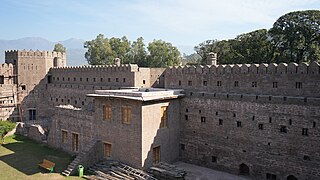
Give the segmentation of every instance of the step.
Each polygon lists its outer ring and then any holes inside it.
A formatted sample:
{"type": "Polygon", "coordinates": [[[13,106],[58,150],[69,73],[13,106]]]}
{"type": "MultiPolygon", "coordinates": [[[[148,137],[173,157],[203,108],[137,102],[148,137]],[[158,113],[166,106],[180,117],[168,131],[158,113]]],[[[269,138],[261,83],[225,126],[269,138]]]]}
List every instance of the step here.
{"type": "Polygon", "coordinates": [[[67,176],[71,175],[67,173],[65,173],[67,172],[62,172],[62,175],[67,176]]]}

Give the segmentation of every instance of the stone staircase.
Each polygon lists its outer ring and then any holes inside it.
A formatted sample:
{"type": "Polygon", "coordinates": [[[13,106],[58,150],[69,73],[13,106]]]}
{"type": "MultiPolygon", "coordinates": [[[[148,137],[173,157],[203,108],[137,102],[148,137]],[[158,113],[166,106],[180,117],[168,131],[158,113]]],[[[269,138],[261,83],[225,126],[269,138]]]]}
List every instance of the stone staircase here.
{"type": "Polygon", "coordinates": [[[95,146],[96,142],[97,141],[91,141],[77,156],[68,166],[67,169],[64,170],[61,174],[65,176],[69,176],[76,172],[78,165],[80,165],[84,159],[94,146],[95,146]]]}

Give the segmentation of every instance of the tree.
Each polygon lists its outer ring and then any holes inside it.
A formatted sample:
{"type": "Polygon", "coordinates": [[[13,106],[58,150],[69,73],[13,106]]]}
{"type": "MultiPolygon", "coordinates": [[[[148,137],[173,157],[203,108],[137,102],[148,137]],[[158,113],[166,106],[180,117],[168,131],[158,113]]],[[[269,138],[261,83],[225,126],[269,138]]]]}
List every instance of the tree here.
{"type": "Polygon", "coordinates": [[[66,51],[66,49],[62,44],[58,43],[56,45],[55,43],[54,50],[53,51],[65,53],[66,51]]]}
{"type": "Polygon", "coordinates": [[[86,48],[88,49],[86,53],[85,52],[85,57],[90,65],[97,65],[112,64],[114,60],[114,54],[107,38],[106,37],[105,39],[103,34],[99,34],[96,39],[90,41],[86,41],[84,44],[84,48],[86,48]]]}
{"type": "Polygon", "coordinates": [[[130,59],[132,63],[134,63],[139,64],[137,65],[143,67],[147,66],[147,62],[146,59],[147,55],[144,42],[142,41],[145,40],[141,37],[140,37],[135,41],[133,41],[129,54],[129,59],[130,59]]]}
{"type": "Polygon", "coordinates": [[[180,65],[181,61],[181,55],[178,49],[172,45],[173,44],[160,40],[153,40],[155,41],[149,43],[147,48],[150,54],[148,55],[147,60],[147,66],[150,67],[165,67],[177,65],[180,65]]]}
{"type": "Polygon", "coordinates": [[[9,121],[0,121],[0,132],[1,144],[5,143],[4,142],[4,136],[9,132],[15,128],[15,123],[13,123],[9,121]]]}
{"type": "Polygon", "coordinates": [[[192,65],[196,65],[201,64],[201,57],[200,55],[196,53],[193,53],[189,55],[183,54],[182,64],[192,65]]]}
{"type": "Polygon", "coordinates": [[[123,64],[124,63],[130,63],[131,59],[130,61],[128,54],[130,50],[130,45],[131,47],[130,41],[125,37],[127,36],[123,36],[121,39],[119,38],[112,37],[109,41],[110,47],[111,45],[112,53],[112,57],[113,59],[118,58],[120,58],[123,64]]]}
{"type": "Polygon", "coordinates": [[[205,64],[207,57],[208,53],[213,52],[215,52],[213,46],[214,48],[214,44],[218,42],[217,40],[207,40],[201,43],[197,46],[194,47],[194,49],[199,56],[201,57],[201,61],[200,64],[205,64]]]}
{"type": "Polygon", "coordinates": [[[273,57],[274,49],[271,43],[270,38],[270,37],[267,30],[265,29],[261,29],[259,30],[258,30],[243,34],[240,35],[235,38],[235,41],[232,41],[231,45],[238,59],[238,63],[270,63],[273,61],[273,57]]]}
{"type": "Polygon", "coordinates": [[[299,63],[303,61],[308,62],[314,60],[320,56],[320,52],[319,48],[320,44],[320,10],[308,10],[306,11],[301,11],[291,12],[286,14],[282,16],[274,23],[272,28],[268,31],[271,35],[273,44],[276,48],[277,51],[276,58],[277,61],[286,62],[294,62],[299,63]]]}

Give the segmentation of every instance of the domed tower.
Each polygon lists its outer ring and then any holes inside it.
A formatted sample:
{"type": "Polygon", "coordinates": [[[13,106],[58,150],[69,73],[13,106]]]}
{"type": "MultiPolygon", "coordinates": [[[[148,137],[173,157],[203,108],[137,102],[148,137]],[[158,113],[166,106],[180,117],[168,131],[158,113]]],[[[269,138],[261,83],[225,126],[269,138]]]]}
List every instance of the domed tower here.
{"type": "Polygon", "coordinates": [[[217,65],[217,53],[211,52],[209,54],[208,52],[207,59],[207,63],[205,64],[210,65],[217,65]]]}

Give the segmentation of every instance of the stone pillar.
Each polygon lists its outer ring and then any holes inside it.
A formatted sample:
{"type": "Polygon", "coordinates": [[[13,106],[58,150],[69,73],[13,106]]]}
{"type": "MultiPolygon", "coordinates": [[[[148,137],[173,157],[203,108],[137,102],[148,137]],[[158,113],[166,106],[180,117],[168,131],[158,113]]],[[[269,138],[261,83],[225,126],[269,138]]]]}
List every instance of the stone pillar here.
{"type": "Polygon", "coordinates": [[[209,54],[208,52],[207,59],[207,63],[205,64],[210,65],[217,65],[217,53],[210,52],[209,54]]]}

